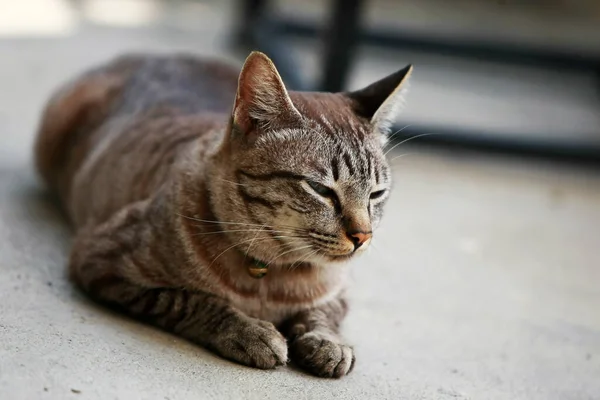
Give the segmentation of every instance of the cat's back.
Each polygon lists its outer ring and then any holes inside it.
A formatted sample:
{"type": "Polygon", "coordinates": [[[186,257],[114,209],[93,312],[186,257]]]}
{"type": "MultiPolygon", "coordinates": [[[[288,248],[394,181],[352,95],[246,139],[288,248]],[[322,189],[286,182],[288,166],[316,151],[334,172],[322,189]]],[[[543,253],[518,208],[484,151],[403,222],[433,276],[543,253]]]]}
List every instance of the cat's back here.
{"type": "Polygon", "coordinates": [[[121,101],[116,106],[115,112],[128,114],[161,107],[166,107],[176,110],[181,113],[199,113],[203,112],[226,113],[230,112],[237,87],[238,69],[225,62],[200,58],[184,54],[169,56],[129,56],[138,60],[138,66],[124,83],[121,101]]]}
{"type": "Polygon", "coordinates": [[[46,107],[36,142],[35,153],[37,168],[48,183],[59,193],[76,225],[93,214],[101,219],[128,203],[147,197],[166,180],[182,149],[201,136],[216,136],[216,131],[226,124],[235,96],[238,72],[236,68],[222,62],[185,55],[164,56],[150,55],[127,55],[87,72],[55,94],[46,107]]]}

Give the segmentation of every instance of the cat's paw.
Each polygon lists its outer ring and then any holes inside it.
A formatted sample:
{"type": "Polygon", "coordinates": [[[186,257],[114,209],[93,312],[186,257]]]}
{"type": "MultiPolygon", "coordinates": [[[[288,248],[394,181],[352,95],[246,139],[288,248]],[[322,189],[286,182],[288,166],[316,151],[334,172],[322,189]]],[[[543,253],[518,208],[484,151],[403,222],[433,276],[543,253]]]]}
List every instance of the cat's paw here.
{"type": "Polygon", "coordinates": [[[336,378],[340,378],[350,373],[353,368],[355,361],[354,350],[349,346],[339,342],[336,338],[330,335],[325,335],[314,332],[309,332],[296,337],[290,346],[291,358],[298,365],[305,370],[313,374],[321,377],[336,378]]]}
{"type": "Polygon", "coordinates": [[[227,332],[223,332],[219,335],[219,339],[211,343],[213,348],[224,357],[238,362],[245,365],[263,369],[270,369],[287,364],[287,354],[288,350],[286,340],[276,328],[269,322],[249,318],[242,323],[232,326],[227,332]]]}

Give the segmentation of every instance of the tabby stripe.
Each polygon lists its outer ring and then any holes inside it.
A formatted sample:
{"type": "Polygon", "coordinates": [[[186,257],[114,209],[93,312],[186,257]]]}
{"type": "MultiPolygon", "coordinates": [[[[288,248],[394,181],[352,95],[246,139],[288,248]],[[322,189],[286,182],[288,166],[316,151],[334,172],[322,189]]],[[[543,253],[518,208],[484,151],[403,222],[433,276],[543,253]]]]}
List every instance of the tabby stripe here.
{"type": "Polygon", "coordinates": [[[287,206],[291,209],[296,211],[300,213],[306,213],[307,211],[307,210],[303,208],[299,208],[295,206],[288,204],[287,206]]]}
{"type": "Polygon", "coordinates": [[[118,300],[118,306],[122,308],[131,314],[141,314],[141,311],[132,310],[144,300],[146,295],[146,291],[142,288],[138,288],[137,293],[127,300],[118,300]]]}
{"type": "MultiPolygon", "coordinates": [[[[224,274],[218,262],[209,262],[209,268],[217,280],[229,290],[244,298],[254,297],[257,294],[251,290],[246,290],[236,285],[231,277],[227,276],[229,274],[224,274]]],[[[192,241],[193,247],[196,254],[203,259],[211,261],[214,261],[215,253],[209,253],[206,248],[199,243],[199,241],[192,241]]],[[[192,224],[194,223],[190,220],[182,217],[179,220],[185,231],[186,235],[191,236],[195,233],[197,233],[197,229],[192,224]]],[[[208,219],[213,219],[216,217],[213,216],[208,219]]]]}
{"type": "MultiPolygon", "coordinates": [[[[282,304],[289,304],[304,303],[308,301],[312,301],[314,298],[318,298],[324,295],[327,289],[322,285],[311,287],[310,291],[305,292],[297,297],[291,299],[288,292],[269,292],[267,298],[270,301],[282,304]]],[[[310,269],[310,264],[306,263],[306,264],[310,269]]],[[[299,265],[295,268],[298,269],[299,265]]]]}
{"type": "Polygon", "coordinates": [[[357,159],[356,157],[357,163],[357,169],[360,175],[363,177],[366,175],[366,161],[364,160],[362,152],[357,154],[357,159]]]}
{"type": "Polygon", "coordinates": [[[334,239],[338,237],[336,235],[319,232],[313,229],[312,228],[309,232],[313,234],[319,235],[320,236],[324,236],[329,238],[333,238],[334,239]]]}
{"type": "Polygon", "coordinates": [[[203,312],[206,317],[205,329],[212,333],[220,333],[223,323],[230,318],[232,314],[228,308],[229,307],[220,303],[212,301],[205,301],[205,308],[203,312]]]}
{"type": "MultiPolygon", "coordinates": [[[[102,237],[102,239],[95,241],[99,244],[106,246],[107,248],[102,254],[101,262],[108,259],[113,260],[116,262],[121,259],[123,254],[127,254],[135,250],[139,245],[134,237],[129,238],[122,235],[115,235],[115,238],[102,237]]],[[[132,218],[125,218],[120,226],[124,226],[129,224],[133,225],[137,222],[132,218]]]]}
{"type": "Polygon", "coordinates": [[[380,176],[379,169],[377,168],[375,168],[375,180],[376,184],[379,184],[380,182],[380,176]]]}
{"type": "Polygon", "coordinates": [[[385,182],[389,182],[390,177],[389,172],[390,171],[385,171],[383,174],[383,181],[385,182]]]}
{"type": "Polygon", "coordinates": [[[141,312],[144,315],[153,315],[159,303],[160,295],[160,290],[147,290],[144,296],[146,299],[144,306],[141,312]]]}
{"type": "Polygon", "coordinates": [[[331,200],[333,203],[334,209],[337,214],[340,215],[342,214],[342,209],[341,204],[336,194],[335,196],[331,198],[331,200]]]}
{"type": "Polygon", "coordinates": [[[362,164],[364,176],[369,176],[369,160],[368,162],[369,157],[367,152],[366,151],[362,153],[363,159],[364,160],[362,164]]]}
{"type": "Polygon", "coordinates": [[[128,256],[124,256],[123,259],[125,262],[131,264],[137,273],[145,280],[151,283],[152,287],[153,285],[162,286],[166,286],[166,283],[161,280],[157,275],[155,268],[148,268],[146,264],[142,263],[141,264],[136,261],[135,258],[128,256]]]}
{"type": "MultiPolygon", "coordinates": [[[[175,325],[174,330],[178,332],[183,332],[187,330],[198,322],[198,312],[202,302],[201,300],[193,296],[187,303],[185,310],[184,317],[175,325]]],[[[205,309],[203,313],[205,315],[205,309]]]]}
{"type": "Polygon", "coordinates": [[[251,179],[257,180],[266,181],[279,178],[280,179],[286,179],[301,180],[306,179],[302,176],[288,171],[275,171],[267,174],[257,175],[246,172],[242,170],[238,170],[235,174],[240,174],[245,176],[251,179]]]}
{"type": "Polygon", "coordinates": [[[175,300],[176,300],[168,319],[165,323],[166,330],[175,331],[176,326],[181,322],[184,317],[187,306],[189,296],[187,290],[179,290],[173,294],[178,295],[175,300]]]}
{"type": "Polygon", "coordinates": [[[337,243],[337,241],[328,239],[325,239],[313,236],[310,236],[311,238],[319,242],[324,243],[333,243],[333,244],[337,243]]]}
{"type": "Polygon", "coordinates": [[[105,277],[93,281],[88,290],[91,296],[101,302],[134,315],[144,316],[156,305],[156,301],[152,292],[142,288],[133,286],[120,277],[113,276],[112,278],[105,277]],[[121,286],[119,298],[114,298],[116,294],[110,294],[106,293],[116,286],[121,286]],[[142,310],[136,310],[133,308],[138,308],[141,304],[142,310]],[[123,298],[127,293],[129,298],[123,298]],[[132,287],[136,292],[131,293],[132,287]]]}
{"type": "MultiPolygon", "coordinates": [[[[314,163],[312,163],[311,166],[319,175],[324,177],[328,175],[327,170],[324,169],[318,165],[314,163]]],[[[303,177],[302,179],[304,179],[303,177]]]]}
{"type": "Polygon", "coordinates": [[[222,307],[216,311],[215,314],[214,319],[212,322],[212,331],[216,333],[220,333],[222,331],[222,327],[225,322],[233,315],[225,310],[225,307],[222,307]]]}
{"type": "Polygon", "coordinates": [[[155,309],[159,301],[160,289],[146,289],[139,287],[134,287],[139,293],[127,301],[121,301],[120,303],[122,307],[126,309],[129,313],[139,315],[145,317],[154,312],[151,312],[155,309]]]}
{"type": "MultiPolygon", "coordinates": [[[[154,246],[150,246],[149,249],[150,257],[160,266],[160,270],[153,277],[156,281],[156,285],[166,286],[170,286],[169,280],[168,273],[168,268],[171,264],[165,258],[163,252],[154,246]]],[[[155,235],[157,235],[156,241],[164,243],[167,242],[163,237],[161,230],[157,230],[155,235]]]]}
{"type": "Polygon", "coordinates": [[[280,234],[276,234],[272,229],[266,229],[265,231],[270,235],[272,239],[278,242],[283,243],[284,243],[280,237],[279,239],[280,234]]]}
{"type": "Polygon", "coordinates": [[[159,154],[152,154],[150,160],[147,160],[147,164],[151,164],[148,168],[144,169],[138,178],[133,182],[137,183],[131,193],[138,193],[138,189],[144,190],[152,179],[157,177],[157,171],[170,163],[165,163],[165,158],[170,154],[171,163],[174,158],[174,154],[173,154],[178,147],[198,138],[195,134],[190,133],[190,135],[178,137],[171,141],[166,143],[162,148],[159,154]]]}
{"type": "MultiPolygon", "coordinates": [[[[146,300],[143,310],[138,313],[140,318],[144,319],[144,320],[153,322],[170,313],[173,306],[173,290],[167,289],[150,289],[145,291],[142,295],[146,300]]],[[[130,308],[133,304],[128,305],[130,308]]]]}
{"type": "Polygon", "coordinates": [[[183,135],[174,139],[170,142],[168,142],[161,153],[161,158],[168,153],[175,150],[179,146],[185,144],[190,141],[196,140],[198,138],[196,132],[191,131],[186,133],[188,135],[183,135]]]}
{"type": "Polygon", "coordinates": [[[270,209],[275,209],[284,203],[281,201],[270,201],[264,198],[251,195],[246,192],[243,186],[238,186],[238,190],[239,194],[246,203],[257,203],[262,205],[270,209]]]}
{"type": "Polygon", "coordinates": [[[165,289],[164,290],[160,290],[159,297],[162,297],[163,301],[162,300],[163,305],[161,310],[154,310],[153,316],[156,320],[167,315],[170,313],[174,305],[175,301],[174,291],[165,289]]]}
{"type": "Polygon", "coordinates": [[[331,162],[331,167],[334,181],[338,181],[339,177],[339,162],[337,156],[337,152],[332,159],[331,162]]]}
{"type": "Polygon", "coordinates": [[[355,174],[355,170],[352,164],[350,157],[348,153],[344,152],[342,155],[342,157],[345,163],[350,175],[354,175],[355,174]]]}
{"type": "MultiPolygon", "coordinates": [[[[100,293],[105,290],[115,286],[122,285],[123,281],[122,277],[114,274],[107,274],[102,276],[98,277],[87,283],[87,291],[94,297],[101,297],[100,293]]],[[[82,271],[85,267],[85,265],[82,265],[82,271]]],[[[82,273],[80,271],[80,276],[82,273]]]]}
{"type": "Polygon", "coordinates": [[[155,317],[155,320],[162,318],[161,325],[165,329],[169,331],[173,331],[173,326],[177,323],[174,321],[173,314],[181,305],[179,301],[179,290],[172,290],[166,289],[165,291],[170,297],[169,306],[162,315],[155,317]]]}

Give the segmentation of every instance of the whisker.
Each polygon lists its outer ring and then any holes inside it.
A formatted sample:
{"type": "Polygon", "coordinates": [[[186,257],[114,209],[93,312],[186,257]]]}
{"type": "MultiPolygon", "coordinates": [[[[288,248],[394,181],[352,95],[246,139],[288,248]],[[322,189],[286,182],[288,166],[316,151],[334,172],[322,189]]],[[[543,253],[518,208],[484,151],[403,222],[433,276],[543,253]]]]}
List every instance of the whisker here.
{"type": "Polygon", "coordinates": [[[184,218],[198,222],[210,223],[215,224],[237,225],[257,226],[260,227],[265,225],[249,223],[235,222],[224,221],[210,220],[206,220],[187,216],[177,213],[175,214],[177,215],[184,218]]]}
{"type": "Polygon", "coordinates": [[[414,153],[404,153],[395,157],[393,157],[390,161],[390,162],[394,162],[393,161],[404,157],[407,156],[417,154],[413,152],[414,153]]]}
{"type": "Polygon", "coordinates": [[[390,135],[389,134],[388,143],[386,146],[386,147],[391,145],[393,142],[394,137],[400,133],[405,129],[413,125],[411,124],[409,124],[399,129],[390,135]]]}
{"type": "MultiPolygon", "coordinates": [[[[224,254],[235,247],[242,245],[242,244],[250,242],[256,240],[256,238],[254,238],[250,239],[244,240],[233,245],[227,248],[222,252],[209,264],[209,268],[224,254]]],[[[261,239],[257,239],[260,240],[267,240],[272,238],[263,238],[261,239]]]]}
{"type": "Polygon", "coordinates": [[[312,247],[312,245],[304,245],[306,246],[297,247],[290,250],[284,252],[278,255],[272,259],[267,263],[265,267],[267,267],[274,261],[278,258],[286,254],[288,254],[292,252],[301,250],[312,247]]]}
{"type": "Polygon", "coordinates": [[[213,224],[234,225],[238,225],[258,227],[266,227],[271,229],[280,228],[287,228],[291,229],[304,231],[304,229],[299,228],[287,225],[269,226],[271,225],[250,223],[237,222],[225,221],[207,220],[186,216],[182,214],[177,213],[175,214],[179,216],[193,221],[206,223],[213,224]]]}
{"type": "Polygon", "coordinates": [[[246,261],[248,254],[250,251],[250,250],[258,236],[264,227],[264,225],[262,228],[258,230],[258,231],[255,235],[253,239],[253,240],[248,247],[248,248],[245,253],[244,259],[244,263],[246,261]]]}
{"type": "MultiPolygon", "coordinates": [[[[197,233],[190,235],[193,236],[211,235],[216,234],[230,233],[241,232],[256,232],[258,236],[258,234],[263,230],[259,229],[236,229],[232,230],[222,230],[220,231],[202,232],[197,233]]],[[[285,233],[290,234],[295,232],[284,230],[270,230],[271,232],[278,233],[285,233]]],[[[303,237],[301,236],[296,236],[299,237],[303,237]]]]}
{"type": "MultiPolygon", "coordinates": [[[[229,247],[219,254],[209,265],[210,268],[216,261],[219,258],[228,251],[238,246],[242,245],[246,243],[252,243],[265,241],[273,239],[284,239],[299,240],[302,238],[292,236],[279,235],[275,236],[271,236],[264,238],[258,238],[254,237],[250,239],[243,240],[229,247]]],[[[248,255],[248,251],[246,249],[246,256],[248,255]]]]}
{"type": "Polygon", "coordinates": [[[220,178],[218,179],[224,182],[232,184],[238,186],[251,186],[248,184],[244,184],[237,182],[229,180],[222,178],[220,178]]]}
{"type": "MultiPolygon", "coordinates": [[[[193,221],[209,223],[220,224],[239,224],[241,223],[237,223],[222,221],[217,221],[200,219],[184,215],[179,213],[174,213],[177,215],[183,218],[185,218],[193,221]]],[[[255,224],[248,224],[251,225],[257,225],[255,224]]]]}
{"type": "Polygon", "coordinates": [[[426,136],[435,135],[440,133],[425,133],[423,134],[415,135],[403,140],[396,144],[386,151],[385,150],[384,156],[385,156],[399,146],[411,140],[426,136]]]}
{"type": "Polygon", "coordinates": [[[292,270],[296,267],[295,266],[298,267],[303,263],[309,258],[318,252],[318,250],[313,250],[315,251],[310,252],[303,258],[298,261],[295,262],[289,267],[291,271],[292,270]],[[297,263],[297,266],[296,265],[297,263]]]}

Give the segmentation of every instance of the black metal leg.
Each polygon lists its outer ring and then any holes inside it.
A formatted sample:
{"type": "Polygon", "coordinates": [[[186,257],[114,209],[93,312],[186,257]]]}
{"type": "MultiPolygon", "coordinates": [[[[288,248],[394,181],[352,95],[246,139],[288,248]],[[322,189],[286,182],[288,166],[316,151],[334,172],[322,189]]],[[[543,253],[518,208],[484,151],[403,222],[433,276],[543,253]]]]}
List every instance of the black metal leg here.
{"type": "Polygon", "coordinates": [[[325,46],[323,56],[323,74],[318,88],[323,91],[332,92],[336,92],[341,91],[345,88],[355,52],[360,36],[360,17],[364,0],[332,0],[332,7],[331,20],[325,32],[325,46]]]}
{"type": "Polygon", "coordinates": [[[406,125],[411,121],[405,121],[400,125],[393,127],[392,132],[402,131],[394,136],[392,145],[414,137],[414,140],[410,140],[410,145],[419,146],[429,146],[447,149],[484,151],[488,153],[493,153],[532,158],[546,159],[596,167],[600,167],[600,145],[593,143],[580,143],[565,139],[540,139],[540,135],[529,137],[516,134],[509,134],[505,132],[473,130],[440,126],[428,126],[417,123],[406,125]],[[425,132],[429,136],[421,136],[425,132]]]}
{"type": "MultiPolygon", "coordinates": [[[[468,39],[455,39],[448,37],[429,36],[425,34],[419,34],[397,27],[395,28],[375,28],[354,31],[360,38],[356,39],[361,43],[394,49],[399,49],[446,55],[512,64],[530,65],[544,68],[587,71],[600,68],[600,55],[595,53],[583,54],[579,52],[562,49],[541,48],[513,43],[492,43],[476,38],[468,39]]],[[[322,30],[320,26],[312,21],[308,21],[282,15],[277,21],[277,25],[280,35],[307,38],[316,38],[321,34],[322,30]]]]}
{"type": "Polygon", "coordinates": [[[279,35],[274,24],[271,19],[269,13],[270,0],[240,0],[240,4],[238,18],[239,29],[237,33],[237,45],[242,47],[245,52],[252,50],[258,50],[263,52],[269,56],[273,61],[277,68],[288,89],[295,90],[306,90],[307,88],[302,79],[292,53],[278,38],[279,35]]]}
{"type": "MultiPolygon", "coordinates": [[[[311,90],[314,86],[304,84],[291,50],[283,40],[289,35],[314,37],[318,34],[326,34],[323,58],[323,73],[318,89],[331,92],[342,91],[345,87],[357,46],[359,41],[366,41],[374,44],[486,59],[501,60],[505,62],[531,64],[552,68],[591,71],[600,71],[600,57],[593,55],[572,54],[550,50],[517,48],[513,46],[495,46],[491,49],[488,43],[460,43],[438,38],[417,37],[401,31],[387,32],[361,32],[359,18],[364,0],[332,0],[332,18],[324,31],[315,24],[280,18],[274,20],[270,18],[266,9],[267,0],[240,0],[242,13],[239,33],[241,42],[246,48],[262,50],[273,59],[288,88],[296,90],[311,90]]],[[[421,137],[412,142],[454,148],[470,148],[493,152],[542,157],[587,163],[600,164],[600,147],[595,143],[576,143],[558,140],[508,137],[504,134],[491,132],[469,132],[465,130],[439,126],[423,127],[411,126],[415,130],[407,128],[395,139],[399,140],[425,132],[435,134],[431,136],[421,137]]]]}
{"type": "Polygon", "coordinates": [[[252,39],[253,33],[261,18],[264,14],[268,6],[268,0],[240,0],[237,17],[237,28],[238,26],[237,39],[238,43],[242,45],[249,45],[252,39]]]}

